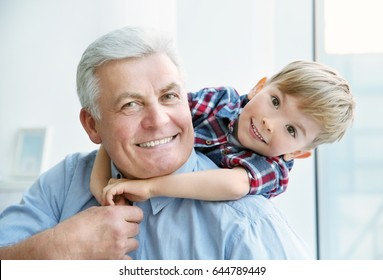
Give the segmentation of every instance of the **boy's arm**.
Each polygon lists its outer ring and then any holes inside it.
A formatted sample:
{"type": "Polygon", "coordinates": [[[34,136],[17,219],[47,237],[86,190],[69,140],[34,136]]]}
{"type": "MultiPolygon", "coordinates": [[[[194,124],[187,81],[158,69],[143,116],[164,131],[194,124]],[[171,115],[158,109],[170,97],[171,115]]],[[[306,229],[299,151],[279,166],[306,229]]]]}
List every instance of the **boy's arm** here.
{"type": "Polygon", "coordinates": [[[108,155],[102,145],[101,145],[97,154],[92,171],[90,179],[90,190],[100,204],[103,204],[102,196],[104,187],[108,184],[108,182],[111,177],[110,163],[110,159],[108,155]]]}
{"type": "Polygon", "coordinates": [[[283,160],[283,157],[265,157],[249,150],[243,150],[243,152],[225,155],[222,161],[222,165],[227,168],[243,167],[248,173],[250,189],[249,194],[252,195],[262,195],[267,198],[272,198],[284,192],[288,186],[289,174],[294,162],[293,160],[287,162],[283,160]]]}
{"type": "Polygon", "coordinates": [[[214,201],[229,200],[236,200],[248,194],[249,190],[249,180],[246,170],[242,168],[235,168],[231,169],[218,169],[171,175],[142,180],[132,180],[122,181],[120,180],[104,189],[104,196],[107,203],[113,205],[113,196],[124,194],[124,197],[132,201],[139,201],[154,197],[163,196],[214,201]]]}

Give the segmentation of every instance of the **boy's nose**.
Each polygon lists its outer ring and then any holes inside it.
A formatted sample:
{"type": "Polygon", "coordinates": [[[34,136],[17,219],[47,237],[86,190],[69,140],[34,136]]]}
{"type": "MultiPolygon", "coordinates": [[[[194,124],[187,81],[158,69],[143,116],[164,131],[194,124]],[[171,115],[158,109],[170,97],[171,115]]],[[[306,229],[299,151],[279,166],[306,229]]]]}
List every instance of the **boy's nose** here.
{"type": "Polygon", "coordinates": [[[268,132],[272,133],[274,129],[272,122],[268,119],[267,118],[263,118],[262,122],[263,124],[263,125],[268,132]]]}

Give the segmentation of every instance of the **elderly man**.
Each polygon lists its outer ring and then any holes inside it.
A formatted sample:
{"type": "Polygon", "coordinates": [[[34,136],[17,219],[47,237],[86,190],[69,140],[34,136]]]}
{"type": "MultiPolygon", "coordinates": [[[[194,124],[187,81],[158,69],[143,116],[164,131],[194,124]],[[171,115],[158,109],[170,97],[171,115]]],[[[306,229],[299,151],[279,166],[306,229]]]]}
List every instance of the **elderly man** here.
{"type": "MultiPolygon", "coordinates": [[[[155,198],[129,206],[99,206],[89,191],[89,179],[95,156],[94,152],[87,154],[73,154],[44,174],[37,181],[25,194],[21,204],[9,207],[0,216],[0,259],[45,259],[222,259],[302,259],[310,257],[301,241],[291,229],[272,203],[260,196],[249,196],[237,201],[225,202],[213,202],[163,197],[155,198]]],[[[92,141],[98,144],[102,143],[112,161],[112,172],[114,177],[137,178],[148,178],[178,172],[189,172],[217,168],[208,158],[195,152],[193,148],[194,138],[192,122],[177,55],[172,41],[166,36],[151,30],[127,27],[110,33],[100,38],[88,47],[79,63],[77,79],[79,97],[83,108],[80,113],[81,123],[92,141]]]]}

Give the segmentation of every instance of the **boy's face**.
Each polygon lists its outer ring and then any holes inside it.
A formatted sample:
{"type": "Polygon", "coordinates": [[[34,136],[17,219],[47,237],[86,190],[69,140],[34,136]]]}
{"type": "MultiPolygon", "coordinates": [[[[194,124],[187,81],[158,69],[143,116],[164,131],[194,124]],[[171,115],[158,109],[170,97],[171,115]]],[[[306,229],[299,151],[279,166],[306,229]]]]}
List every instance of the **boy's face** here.
{"type": "Polygon", "coordinates": [[[306,151],[306,147],[316,138],[320,131],[320,126],[312,117],[299,110],[297,98],[283,94],[279,89],[272,85],[263,86],[263,84],[258,84],[248,95],[250,101],[244,108],[239,118],[237,135],[238,139],[243,146],[254,151],[259,154],[270,157],[292,154],[296,156],[306,151]]]}

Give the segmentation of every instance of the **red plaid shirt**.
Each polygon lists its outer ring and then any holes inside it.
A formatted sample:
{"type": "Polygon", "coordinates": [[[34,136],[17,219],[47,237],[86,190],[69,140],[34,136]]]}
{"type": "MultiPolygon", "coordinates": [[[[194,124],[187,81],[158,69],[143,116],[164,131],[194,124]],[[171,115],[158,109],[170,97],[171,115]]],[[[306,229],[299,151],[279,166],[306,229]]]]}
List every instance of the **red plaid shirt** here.
{"type": "Polygon", "coordinates": [[[225,168],[232,168],[240,166],[246,169],[250,180],[250,187],[249,194],[260,194],[268,198],[275,197],[286,190],[288,183],[288,175],[293,165],[293,161],[284,161],[282,157],[275,157],[271,158],[260,155],[237,144],[232,134],[234,125],[238,118],[242,109],[249,101],[245,95],[239,96],[235,89],[228,87],[222,87],[218,88],[206,88],[196,93],[188,93],[189,105],[191,110],[195,135],[195,149],[205,154],[219,166],[225,168]]]}

